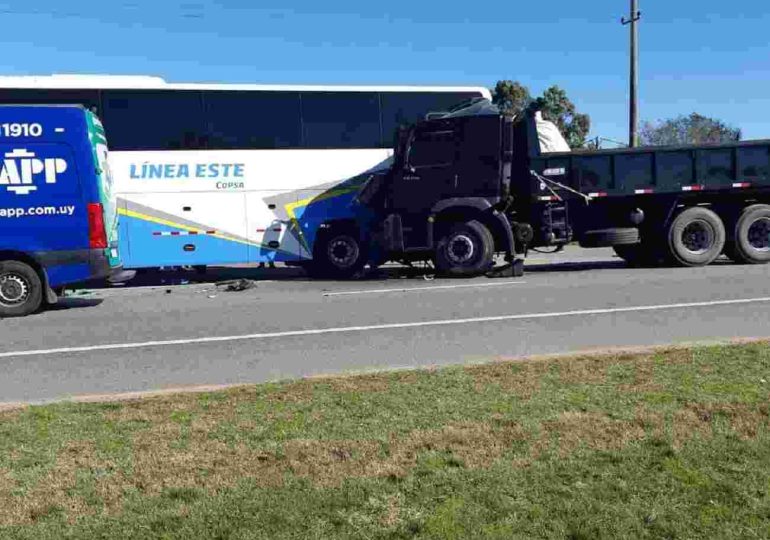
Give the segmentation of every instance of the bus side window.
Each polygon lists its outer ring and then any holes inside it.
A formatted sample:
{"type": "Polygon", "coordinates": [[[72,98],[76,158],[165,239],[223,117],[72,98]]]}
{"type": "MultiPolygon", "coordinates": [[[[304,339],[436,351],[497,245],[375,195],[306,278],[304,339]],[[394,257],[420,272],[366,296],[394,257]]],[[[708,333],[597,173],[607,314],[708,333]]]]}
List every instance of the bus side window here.
{"type": "Polygon", "coordinates": [[[376,93],[370,92],[304,92],[301,97],[302,102],[303,146],[307,148],[319,149],[328,148],[378,148],[381,144],[381,134],[379,114],[379,101],[376,93]]]}
{"type": "Polygon", "coordinates": [[[102,92],[103,102],[103,115],[106,134],[112,149],[119,150],[145,150],[198,149],[203,146],[204,134],[204,125],[200,91],[129,90],[106,90],[102,92]]]}
{"type": "Polygon", "coordinates": [[[223,91],[211,90],[203,93],[208,149],[260,149],[299,148],[301,144],[301,121],[299,92],[269,91],[252,92],[246,91],[223,91]]]}
{"type": "Polygon", "coordinates": [[[97,90],[48,89],[0,89],[0,103],[9,104],[78,104],[88,108],[98,107],[99,101],[99,95],[97,90]]]}

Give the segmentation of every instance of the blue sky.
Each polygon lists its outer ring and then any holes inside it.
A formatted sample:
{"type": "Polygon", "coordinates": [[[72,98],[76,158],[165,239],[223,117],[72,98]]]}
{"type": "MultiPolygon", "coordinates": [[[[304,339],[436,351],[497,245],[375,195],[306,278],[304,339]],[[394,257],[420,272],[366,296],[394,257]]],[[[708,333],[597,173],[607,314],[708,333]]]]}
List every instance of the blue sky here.
{"type": "MultiPolygon", "coordinates": [[[[593,123],[592,135],[627,140],[628,32],[618,21],[630,8],[627,0],[554,0],[550,2],[497,1],[475,4],[412,0],[367,1],[233,0],[202,1],[198,0],[15,0],[0,2],[1,74],[99,73],[157,75],[176,82],[333,83],[386,84],[477,84],[491,86],[502,77],[521,81],[537,94],[551,84],[561,85],[582,112],[590,113],[593,123]]],[[[765,0],[639,0],[643,18],[640,28],[640,118],[654,120],[694,111],[719,118],[743,129],[745,138],[770,138],[770,11],[765,0]]]]}

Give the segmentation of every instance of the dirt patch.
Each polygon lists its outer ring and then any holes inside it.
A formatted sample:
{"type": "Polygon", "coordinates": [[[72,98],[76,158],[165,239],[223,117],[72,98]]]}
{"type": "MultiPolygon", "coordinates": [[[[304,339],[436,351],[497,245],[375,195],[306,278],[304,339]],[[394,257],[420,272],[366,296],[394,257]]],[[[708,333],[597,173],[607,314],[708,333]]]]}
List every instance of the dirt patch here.
{"type": "Polygon", "coordinates": [[[770,405],[766,403],[757,406],[742,404],[731,404],[720,407],[720,411],[725,414],[730,418],[730,423],[732,428],[742,440],[755,439],[762,431],[770,428],[769,417],[770,419],[770,405]]]}
{"type": "Polygon", "coordinates": [[[718,414],[727,417],[733,431],[743,440],[755,439],[764,430],[770,429],[770,404],[764,403],[758,405],[738,403],[706,404],[697,404],[689,404],[674,414],[674,446],[679,446],[696,434],[707,438],[713,436],[713,421],[718,414]]]}
{"type": "Polygon", "coordinates": [[[17,485],[16,481],[8,470],[0,467],[0,497],[2,497],[2,494],[10,493],[17,485]]]}
{"type": "Polygon", "coordinates": [[[649,410],[642,405],[638,405],[636,409],[636,423],[643,427],[647,433],[649,435],[657,439],[663,439],[665,436],[665,415],[661,412],[654,412],[649,410]]]}
{"type": "Polygon", "coordinates": [[[353,392],[374,393],[385,392],[389,390],[391,385],[391,376],[388,374],[370,374],[354,377],[348,377],[331,379],[322,382],[335,392],[348,393],[353,392]]]}
{"type": "Polygon", "coordinates": [[[540,437],[533,446],[533,456],[537,458],[555,439],[558,443],[559,455],[564,456],[569,455],[583,445],[594,450],[616,450],[622,448],[632,441],[643,439],[646,435],[644,420],[637,418],[632,421],[613,420],[601,413],[576,412],[570,411],[561,414],[556,420],[543,422],[540,437]]]}
{"type": "Polygon", "coordinates": [[[403,503],[403,495],[397,494],[398,495],[393,495],[387,498],[385,511],[380,519],[380,524],[385,527],[390,528],[395,526],[400,522],[401,510],[403,503]]]}
{"type": "Polygon", "coordinates": [[[561,382],[568,384],[599,384],[606,381],[606,368],[613,363],[633,360],[636,358],[629,356],[618,358],[596,357],[580,357],[570,360],[561,360],[556,363],[559,369],[559,375],[561,382]]]}
{"type": "Polygon", "coordinates": [[[529,399],[539,390],[542,378],[548,371],[551,363],[544,361],[539,361],[528,363],[504,361],[492,364],[480,366],[465,367],[465,372],[473,378],[476,390],[480,392],[490,385],[497,386],[504,392],[511,393],[524,399],[529,399]]]}
{"type": "Polygon", "coordinates": [[[764,403],[758,405],[739,403],[696,405],[692,408],[703,418],[712,418],[717,415],[722,415],[728,418],[732,430],[743,440],[748,440],[755,439],[762,431],[770,428],[770,404],[764,403]]]}
{"type": "Polygon", "coordinates": [[[634,362],[634,366],[635,370],[633,383],[629,384],[624,384],[618,385],[619,392],[635,393],[656,392],[664,390],[664,386],[654,382],[655,376],[655,362],[652,356],[646,356],[634,362]]]}
{"type": "Polygon", "coordinates": [[[445,427],[439,430],[417,430],[402,438],[392,438],[386,443],[375,441],[289,441],[284,445],[286,457],[292,471],[297,475],[310,478],[318,485],[327,486],[339,485],[345,478],[358,477],[406,477],[416,465],[421,454],[428,451],[448,453],[468,468],[486,468],[499,459],[514,440],[526,438],[525,434],[517,424],[510,424],[494,427],[484,423],[465,423],[445,427]]]}
{"type": "Polygon", "coordinates": [[[21,525],[32,523],[55,512],[64,512],[71,524],[76,517],[97,513],[95,509],[87,504],[82,497],[72,494],[77,482],[77,471],[83,468],[98,466],[109,468],[109,463],[100,462],[95,455],[93,443],[86,441],[70,441],[59,451],[55,464],[47,474],[34,486],[22,495],[15,496],[4,489],[0,490],[0,524],[21,525]]]}
{"type": "MultiPolygon", "coordinates": [[[[167,423],[135,433],[133,443],[132,476],[127,477],[110,463],[99,460],[91,443],[81,442],[71,443],[61,450],[51,471],[23,497],[11,497],[12,479],[0,476],[4,488],[0,492],[0,524],[27,524],[54,511],[64,513],[69,521],[103,510],[108,514],[121,512],[124,494],[128,490],[137,489],[146,495],[158,495],[170,488],[201,488],[211,491],[236,485],[238,481],[248,477],[261,487],[281,486],[287,472],[309,479],[319,486],[336,486],[349,477],[405,477],[416,466],[420,455],[427,451],[448,452],[466,468],[487,467],[502,455],[514,440],[526,437],[517,425],[508,423],[495,426],[478,422],[452,425],[436,430],[417,430],[402,438],[393,438],[388,441],[347,441],[291,440],[274,452],[254,450],[242,444],[230,445],[208,438],[206,430],[191,429],[184,446],[177,445],[182,430],[182,426],[167,423]],[[96,469],[106,473],[93,480],[93,494],[98,500],[96,505],[89,505],[78,487],[78,472],[92,478],[96,469]]],[[[399,515],[396,507],[389,514],[399,515]]]]}
{"type": "Polygon", "coordinates": [[[711,438],[713,434],[712,425],[712,420],[714,412],[714,408],[709,406],[698,404],[688,404],[687,406],[674,412],[673,419],[673,444],[674,448],[679,448],[686,442],[697,435],[705,439],[711,438]]]}

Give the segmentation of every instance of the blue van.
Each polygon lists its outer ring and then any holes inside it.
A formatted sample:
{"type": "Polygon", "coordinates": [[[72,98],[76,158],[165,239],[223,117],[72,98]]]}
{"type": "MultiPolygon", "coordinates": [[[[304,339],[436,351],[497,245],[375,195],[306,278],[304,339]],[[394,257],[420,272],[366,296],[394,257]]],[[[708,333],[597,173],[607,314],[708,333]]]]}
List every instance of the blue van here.
{"type": "Polygon", "coordinates": [[[107,142],[102,124],[91,111],[76,105],[0,105],[0,317],[21,316],[37,311],[43,303],[56,303],[56,291],[68,285],[96,278],[107,278],[121,270],[118,248],[116,203],[107,158],[107,142]]]}

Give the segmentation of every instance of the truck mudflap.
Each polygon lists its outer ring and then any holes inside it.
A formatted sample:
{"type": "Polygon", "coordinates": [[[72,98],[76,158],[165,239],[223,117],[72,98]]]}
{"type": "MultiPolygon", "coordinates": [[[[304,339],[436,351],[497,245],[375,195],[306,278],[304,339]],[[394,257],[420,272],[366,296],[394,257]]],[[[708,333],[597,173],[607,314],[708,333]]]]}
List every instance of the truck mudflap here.
{"type": "Polygon", "coordinates": [[[507,263],[498,267],[494,268],[485,274],[487,278],[501,278],[522,277],[524,274],[524,259],[515,259],[507,263]]]}

